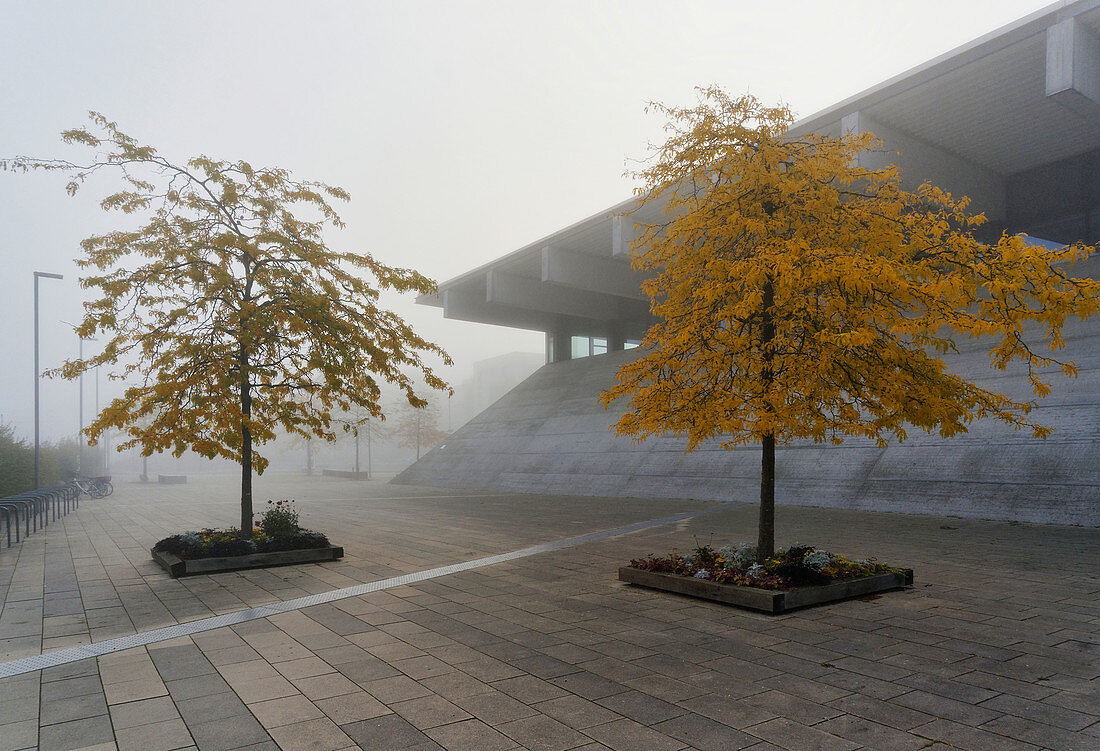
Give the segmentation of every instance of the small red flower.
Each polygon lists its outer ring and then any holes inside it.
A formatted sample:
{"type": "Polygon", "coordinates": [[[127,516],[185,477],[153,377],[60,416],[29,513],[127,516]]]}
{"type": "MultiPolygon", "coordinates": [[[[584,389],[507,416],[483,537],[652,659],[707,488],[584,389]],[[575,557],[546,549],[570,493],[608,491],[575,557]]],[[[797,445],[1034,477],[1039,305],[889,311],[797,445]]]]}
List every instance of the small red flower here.
{"type": "Polygon", "coordinates": [[[254,522],[254,526],[255,526],[259,527],[261,523],[258,519],[257,521],[254,522]]]}

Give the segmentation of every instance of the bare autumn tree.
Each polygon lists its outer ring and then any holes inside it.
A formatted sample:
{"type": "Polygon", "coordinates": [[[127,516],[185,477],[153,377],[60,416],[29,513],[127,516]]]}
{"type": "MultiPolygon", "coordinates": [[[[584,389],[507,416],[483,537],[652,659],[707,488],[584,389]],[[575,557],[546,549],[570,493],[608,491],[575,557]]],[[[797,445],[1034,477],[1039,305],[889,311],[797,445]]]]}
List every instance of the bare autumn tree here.
{"type": "Polygon", "coordinates": [[[262,473],[269,462],[257,450],[278,432],[333,441],[332,411],[356,408],[381,418],[380,383],[392,383],[413,408],[428,403],[415,381],[430,389],[450,390],[424,359],[429,354],[450,365],[448,354],[416,333],[400,316],[379,306],[380,290],[426,294],[437,289],[433,281],[413,270],[387,266],[366,253],[330,249],[322,233],[345,227],[332,202],[351,200],[345,190],[318,182],[297,180],[286,170],[198,156],[181,163],[126,135],[100,113],[90,113],[91,126],[63,132],[62,141],[90,148],[94,155],[85,163],[24,157],[0,160],[0,169],[61,172],[69,177],[68,192],[74,194],[90,175],[109,170],[118,173],[124,187],[100,201],[102,209],[137,215],[145,222],[141,227],[92,236],[82,242],[82,287],[97,292],[76,332],[83,337],[98,335],[106,342],[101,355],[67,362],[55,372],[68,379],[99,365],[118,365],[117,378],[137,377],[85,430],[91,442],[111,427],[127,436],[117,448],[139,447],[144,455],[170,449],[177,457],[189,449],[201,455],[238,461],[241,468],[241,535],[252,534],[252,471],[262,473]]]}
{"type": "Polygon", "coordinates": [[[333,422],[339,424],[344,432],[350,435],[354,443],[355,457],[354,472],[360,475],[360,450],[361,438],[366,440],[368,457],[367,468],[368,479],[372,471],[371,466],[371,452],[372,440],[384,438],[388,435],[382,426],[382,420],[377,418],[372,419],[372,414],[355,406],[351,410],[344,412],[333,418],[333,422]]]}
{"type": "Polygon", "coordinates": [[[406,407],[402,409],[391,432],[398,440],[398,446],[416,449],[416,458],[420,458],[422,449],[431,449],[443,442],[451,434],[439,426],[440,410],[436,403],[431,402],[419,407],[406,407]]]}

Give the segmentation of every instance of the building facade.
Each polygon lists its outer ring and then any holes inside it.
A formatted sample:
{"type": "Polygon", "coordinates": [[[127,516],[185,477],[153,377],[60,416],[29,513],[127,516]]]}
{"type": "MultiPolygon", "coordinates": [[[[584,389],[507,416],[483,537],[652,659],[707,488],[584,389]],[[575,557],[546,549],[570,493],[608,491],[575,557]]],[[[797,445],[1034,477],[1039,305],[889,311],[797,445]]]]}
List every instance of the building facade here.
{"type": "MultiPolygon", "coordinates": [[[[631,212],[634,201],[626,201],[440,285],[439,293],[418,300],[441,308],[445,317],[546,332],[547,365],[404,474],[403,481],[532,491],[754,500],[758,451],[722,451],[715,445],[685,456],[681,444],[665,439],[640,445],[607,432],[618,415],[603,411],[595,401],[652,321],[639,276],[628,263],[636,225],[658,220],[659,209],[631,212]]],[[[1080,0],[1055,4],[794,124],[792,134],[874,131],[887,148],[859,157],[869,168],[888,160],[901,166],[905,187],[912,189],[927,181],[972,200],[971,208],[988,216],[988,233],[1021,232],[1055,242],[1100,242],[1100,0],[1080,0]]],[[[1080,378],[1055,384],[1054,395],[1040,403],[1039,421],[1055,426],[1054,436],[1039,442],[999,426],[979,426],[957,441],[920,437],[883,450],[851,440],[840,447],[789,446],[779,452],[778,502],[1100,525],[1100,362],[1095,362],[1100,325],[1093,322],[1069,329],[1068,356],[1078,360],[1080,378]]],[[[963,350],[951,367],[984,384],[1021,397],[1028,393],[1022,373],[992,372],[981,348],[963,350]]]]}

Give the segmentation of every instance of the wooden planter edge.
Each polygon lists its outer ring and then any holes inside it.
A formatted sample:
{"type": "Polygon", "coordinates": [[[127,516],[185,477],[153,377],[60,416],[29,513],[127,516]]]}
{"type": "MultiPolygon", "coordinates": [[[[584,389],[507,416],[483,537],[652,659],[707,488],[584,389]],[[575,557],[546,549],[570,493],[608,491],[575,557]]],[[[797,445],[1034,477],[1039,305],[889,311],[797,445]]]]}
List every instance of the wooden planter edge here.
{"type": "Polygon", "coordinates": [[[150,550],[153,559],[174,578],[186,576],[305,563],[332,561],[343,557],[343,547],[329,545],[323,548],[314,548],[284,551],[263,552],[237,556],[183,560],[174,554],[150,550]]]}
{"type": "Polygon", "coordinates": [[[672,574],[647,571],[630,567],[620,567],[618,574],[618,580],[636,585],[738,606],[773,614],[784,613],[794,609],[852,598],[905,587],[913,583],[912,569],[904,569],[899,573],[889,573],[835,582],[823,586],[803,587],[788,591],[769,590],[732,584],[720,584],[706,580],[672,574]]]}

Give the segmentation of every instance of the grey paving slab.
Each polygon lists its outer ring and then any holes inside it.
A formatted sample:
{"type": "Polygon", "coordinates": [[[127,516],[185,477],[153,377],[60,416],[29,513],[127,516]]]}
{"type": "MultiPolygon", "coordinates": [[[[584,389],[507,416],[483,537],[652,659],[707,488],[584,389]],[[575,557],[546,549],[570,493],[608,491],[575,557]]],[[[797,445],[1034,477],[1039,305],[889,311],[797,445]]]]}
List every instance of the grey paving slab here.
{"type": "Polygon", "coordinates": [[[686,714],[652,726],[652,729],[683,742],[700,751],[737,751],[759,743],[759,739],[731,728],[726,725],[696,714],[686,714]]]}
{"type": "Polygon", "coordinates": [[[226,691],[202,696],[186,698],[186,694],[180,695],[173,691],[171,698],[182,717],[189,723],[220,720],[248,714],[247,708],[237,695],[228,690],[226,685],[226,691]]]}
{"type": "Polygon", "coordinates": [[[200,751],[228,751],[270,740],[270,736],[256,720],[249,715],[235,715],[227,718],[207,721],[200,720],[189,723],[187,727],[200,751]]]}
{"type": "Polygon", "coordinates": [[[456,751],[463,749],[475,749],[486,751],[506,751],[521,748],[516,742],[476,719],[471,719],[430,729],[425,733],[444,748],[456,751]]]}
{"type": "Polygon", "coordinates": [[[109,717],[105,714],[98,716],[43,726],[38,730],[39,748],[57,751],[72,751],[102,744],[113,743],[115,738],[109,717]]]}
{"type": "Polygon", "coordinates": [[[184,722],[179,717],[135,726],[128,728],[115,728],[115,740],[119,751],[173,751],[194,746],[194,741],[184,722]]]}
{"type": "Polygon", "coordinates": [[[533,751],[563,751],[577,747],[587,742],[591,738],[565,724],[544,715],[538,714],[532,716],[515,720],[498,725],[496,729],[524,747],[533,751]]]}
{"type": "Polygon", "coordinates": [[[4,751],[20,751],[24,749],[37,748],[39,736],[39,724],[36,718],[0,723],[0,748],[4,751]]]}
{"type": "Polygon", "coordinates": [[[632,690],[596,700],[596,704],[612,710],[621,716],[629,718],[646,725],[652,725],[684,714],[687,710],[681,707],[641,692],[632,690]]]}
{"type": "Polygon", "coordinates": [[[382,751],[395,751],[415,747],[425,746],[433,740],[399,716],[391,714],[378,718],[342,725],[340,729],[361,748],[382,751]]]}
{"type": "Polygon", "coordinates": [[[170,697],[165,696],[110,706],[110,713],[113,726],[116,731],[180,718],[180,713],[170,697]]]}
{"type": "Polygon", "coordinates": [[[621,718],[612,722],[586,729],[585,734],[615,751],[680,751],[690,746],[682,740],[672,737],[628,719],[621,718]]]}
{"type": "Polygon", "coordinates": [[[102,692],[47,701],[43,701],[39,715],[41,725],[51,725],[57,723],[90,718],[107,714],[107,702],[102,692]]]}
{"type": "Polygon", "coordinates": [[[857,716],[843,716],[828,720],[815,727],[833,736],[841,738],[868,749],[896,749],[900,751],[917,751],[928,748],[930,741],[918,735],[901,731],[887,725],[880,724],[857,716]]]}
{"type": "Polygon", "coordinates": [[[338,751],[352,747],[353,741],[329,718],[321,717],[278,726],[270,729],[271,737],[279,747],[285,751],[338,751]]]}
{"type": "MultiPolygon", "coordinates": [[[[813,541],[850,555],[873,555],[915,567],[918,584],[910,590],[773,617],[622,586],[613,574],[622,561],[647,553],[694,547],[695,539],[752,539],[754,507],[734,505],[699,518],[302,609],[0,681],[0,748],[49,743],[161,748],[341,748],[340,742],[380,748],[694,748],[903,750],[934,742],[963,748],[1088,749],[1100,736],[1096,699],[1100,621],[1100,533],[1094,530],[788,507],[778,511],[782,542],[813,541]],[[1064,570],[1078,571],[1078,581],[1067,585],[1064,570]]],[[[166,508],[139,486],[123,486],[109,502],[74,512],[24,548],[0,551],[0,649],[19,657],[74,639],[105,638],[204,617],[409,573],[696,508],[700,502],[484,494],[280,478],[280,493],[311,502],[311,525],[339,530],[348,553],[342,562],[172,581],[147,562],[147,547],[158,537],[183,528],[233,522],[232,481],[169,489],[166,508]]]]}
{"type": "Polygon", "coordinates": [[[571,694],[566,696],[538,703],[532,707],[540,713],[556,719],[572,728],[580,730],[613,721],[621,715],[605,707],[578,696],[571,694]]]}
{"type": "Polygon", "coordinates": [[[745,729],[748,733],[764,739],[779,747],[793,751],[856,751],[862,747],[861,743],[851,741],[817,728],[808,726],[783,718],[777,718],[745,729]]]}
{"type": "Polygon", "coordinates": [[[514,720],[532,716],[540,713],[535,708],[501,692],[495,690],[490,693],[474,695],[469,697],[456,698],[455,703],[469,712],[474,716],[490,725],[497,725],[514,720]]]}

